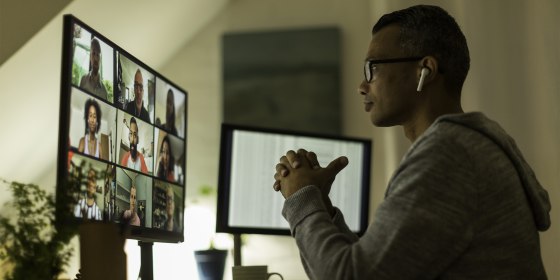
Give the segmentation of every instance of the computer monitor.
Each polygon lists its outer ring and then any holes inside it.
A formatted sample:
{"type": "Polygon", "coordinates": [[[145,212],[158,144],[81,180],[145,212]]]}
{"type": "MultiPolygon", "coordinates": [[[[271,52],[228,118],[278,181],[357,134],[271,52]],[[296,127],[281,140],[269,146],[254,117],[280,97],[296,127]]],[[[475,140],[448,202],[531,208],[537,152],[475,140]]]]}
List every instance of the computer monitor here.
{"type": "Polygon", "coordinates": [[[149,242],[184,242],[184,211],[186,171],[187,92],[110,40],[72,15],[64,15],[63,36],[59,136],[57,176],[57,219],[64,216],[62,223],[78,223],[87,222],[128,224],[129,228],[126,238],[149,242]],[[72,198],[70,203],[62,203],[62,196],[72,198]]]}
{"type": "Polygon", "coordinates": [[[222,124],[221,131],[217,218],[216,227],[218,232],[238,234],[259,234],[290,235],[289,226],[281,214],[284,199],[282,195],[273,191],[275,167],[279,160],[287,151],[302,148],[316,153],[320,165],[324,167],[332,160],[340,156],[347,156],[349,160],[348,166],[338,174],[331,188],[330,197],[334,205],[341,210],[350,229],[358,235],[363,234],[367,228],[369,203],[369,182],[370,178],[371,140],[347,137],[323,135],[292,131],[252,127],[229,124],[222,124]]]}

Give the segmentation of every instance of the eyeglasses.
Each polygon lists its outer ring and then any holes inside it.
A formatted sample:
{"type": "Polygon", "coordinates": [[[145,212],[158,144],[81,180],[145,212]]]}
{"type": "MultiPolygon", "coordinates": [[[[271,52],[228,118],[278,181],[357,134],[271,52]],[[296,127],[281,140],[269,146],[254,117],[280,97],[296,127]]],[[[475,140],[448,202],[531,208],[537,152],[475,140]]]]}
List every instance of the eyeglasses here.
{"type": "Polygon", "coordinates": [[[423,57],[418,56],[416,57],[394,58],[390,59],[368,60],[365,61],[364,68],[364,76],[367,83],[370,83],[374,75],[375,66],[378,64],[397,63],[402,62],[406,62],[417,61],[423,58],[423,57]]]}
{"type": "Polygon", "coordinates": [[[143,84],[139,83],[134,83],[134,89],[137,90],[143,91],[143,84]]]}

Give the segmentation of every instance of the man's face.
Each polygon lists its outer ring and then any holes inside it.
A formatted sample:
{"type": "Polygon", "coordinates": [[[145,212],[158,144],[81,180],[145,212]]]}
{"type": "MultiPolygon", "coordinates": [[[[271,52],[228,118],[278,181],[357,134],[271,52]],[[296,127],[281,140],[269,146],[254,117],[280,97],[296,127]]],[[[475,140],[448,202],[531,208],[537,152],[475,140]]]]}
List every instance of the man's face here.
{"type": "Polygon", "coordinates": [[[130,209],[134,214],[136,211],[136,190],[135,186],[133,189],[131,186],[130,193],[130,209]]]}
{"type": "Polygon", "coordinates": [[[136,123],[132,122],[131,123],[129,128],[129,132],[130,152],[133,159],[136,159],[137,152],[138,136],[138,127],[136,123]]]}
{"type": "Polygon", "coordinates": [[[134,83],[135,103],[138,108],[140,108],[141,105],[142,107],[143,91],[144,93],[143,80],[142,75],[140,71],[137,71],[135,75],[134,83]]]}
{"type": "MultiPolygon", "coordinates": [[[[360,94],[364,95],[365,111],[369,113],[371,122],[375,125],[384,127],[389,126],[400,125],[410,121],[416,107],[416,101],[419,94],[416,90],[418,62],[413,61],[411,62],[391,63],[374,65],[372,70],[373,74],[372,79],[369,83],[364,79],[359,87],[360,94]]],[[[389,59],[407,57],[404,53],[399,45],[399,36],[400,28],[396,25],[391,25],[382,29],[373,35],[366,56],[366,60],[389,59]]]]}
{"type": "Polygon", "coordinates": [[[88,172],[88,176],[87,191],[88,197],[93,197],[96,191],[96,180],[97,180],[96,176],[96,172],[94,169],[90,169],[88,172]]]}
{"type": "Polygon", "coordinates": [[[99,69],[100,53],[100,49],[96,44],[92,44],[91,46],[90,53],[90,61],[92,68],[92,73],[96,75],[98,74],[99,69]]]}

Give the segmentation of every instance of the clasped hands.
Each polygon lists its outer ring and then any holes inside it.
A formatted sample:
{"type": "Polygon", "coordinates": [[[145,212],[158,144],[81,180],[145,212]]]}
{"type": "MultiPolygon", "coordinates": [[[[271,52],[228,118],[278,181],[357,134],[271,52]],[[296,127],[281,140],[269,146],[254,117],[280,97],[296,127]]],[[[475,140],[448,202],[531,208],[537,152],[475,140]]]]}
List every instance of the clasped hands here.
{"type": "Polygon", "coordinates": [[[328,194],[337,174],[348,165],[348,159],[344,156],[339,157],[331,162],[324,168],[320,166],[315,153],[300,148],[297,152],[291,150],[281,157],[279,162],[276,166],[276,172],[274,175],[275,182],[273,186],[275,191],[280,191],[286,199],[296,192],[305,187],[311,185],[318,187],[321,191],[324,199],[328,206],[332,207],[328,198],[328,194]]]}

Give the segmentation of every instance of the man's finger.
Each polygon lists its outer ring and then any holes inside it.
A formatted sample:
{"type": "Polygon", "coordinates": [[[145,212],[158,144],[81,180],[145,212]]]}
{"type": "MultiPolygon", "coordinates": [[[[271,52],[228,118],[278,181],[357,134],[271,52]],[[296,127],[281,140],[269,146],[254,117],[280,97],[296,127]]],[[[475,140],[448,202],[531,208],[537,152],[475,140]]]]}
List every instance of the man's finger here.
{"type": "Polygon", "coordinates": [[[276,192],[280,191],[281,188],[280,181],[276,181],[273,186],[273,188],[276,192]]]}
{"type": "Polygon", "coordinates": [[[289,172],[289,170],[286,166],[285,164],[279,163],[278,163],[275,168],[276,168],[276,173],[278,173],[285,177],[288,176],[289,172]]]}
{"type": "Polygon", "coordinates": [[[298,155],[293,150],[289,150],[286,154],[285,156],[287,159],[289,163],[292,168],[298,168],[300,165],[301,167],[301,160],[300,160],[298,155]]]}
{"type": "Polygon", "coordinates": [[[317,157],[315,153],[311,151],[309,151],[306,155],[307,158],[310,164],[313,169],[317,169],[320,168],[320,165],[318,161],[317,157]]]}
{"type": "Polygon", "coordinates": [[[312,166],[312,165],[307,158],[308,151],[304,149],[301,148],[297,150],[297,152],[298,160],[300,161],[300,165],[298,166],[307,165],[312,166]]]}
{"type": "Polygon", "coordinates": [[[347,157],[343,156],[340,157],[330,162],[329,164],[326,168],[332,175],[336,175],[337,174],[348,165],[348,161],[347,157]]]}

